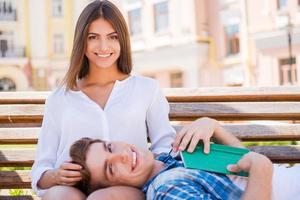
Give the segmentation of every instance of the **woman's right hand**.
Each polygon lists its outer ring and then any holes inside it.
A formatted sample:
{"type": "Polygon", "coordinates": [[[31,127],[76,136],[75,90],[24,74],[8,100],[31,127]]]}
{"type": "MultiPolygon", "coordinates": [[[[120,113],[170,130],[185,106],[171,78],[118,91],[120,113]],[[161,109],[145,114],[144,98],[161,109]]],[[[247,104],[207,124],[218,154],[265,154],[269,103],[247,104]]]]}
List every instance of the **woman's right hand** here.
{"type": "Polygon", "coordinates": [[[72,163],[68,161],[65,162],[60,165],[60,168],[56,169],[53,171],[54,177],[56,184],[61,185],[72,186],[76,184],[77,182],[81,180],[81,173],[78,171],[82,168],[80,165],[72,163]]]}

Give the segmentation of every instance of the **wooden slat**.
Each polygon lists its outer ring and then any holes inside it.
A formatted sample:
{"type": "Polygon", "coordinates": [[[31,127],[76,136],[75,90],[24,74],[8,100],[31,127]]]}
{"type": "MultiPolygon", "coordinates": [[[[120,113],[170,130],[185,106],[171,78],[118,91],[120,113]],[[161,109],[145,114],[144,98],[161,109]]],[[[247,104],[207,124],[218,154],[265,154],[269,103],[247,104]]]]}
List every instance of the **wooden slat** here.
{"type": "MultiPolygon", "coordinates": [[[[243,141],[293,141],[300,140],[300,124],[272,124],[268,125],[258,124],[224,124],[223,126],[237,137],[243,141]]],[[[36,144],[40,128],[0,128],[0,144],[36,144]]],[[[182,129],[182,124],[173,126],[176,130],[178,132],[182,129]]]]}
{"type": "Polygon", "coordinates": [[[37,142],[37,140],[40,129],[40,128],[35,127],[37,128],[0,128],[0,144],[36,144],[37,142]]]}
{"type": "MultiPolygon", "coordinates": [[[[173,102],[198,102],[239,101],[300,101],[300,87],[296,86],[283,86],[279,87],[277,86],[275,87],[224,87],[182,88],[164,88],[163,91],[167,98],[169,100],[173,102]]],[[[50,92],[38,92],[0,92],[0,104],[43,104],[50,92]]]]}
{"type": "MultiPolygon", "coordinates": [[[[269,157],[273,162],[278,163],[289,163],[300,162],[300,147],[299,145],[295,145],[293,146],[261,146],[249,147],[250,149],[259,153],[261,153],[269,157]]],[[[27,170],[21,170],[17,171],[0,171],[0,189],[21,188],[30,188],[30,183],[31,179],[30,178],[29,171],[27,170]]],[[[23,152],[23,157],[25,156],[23,152]]],[[[19,152],[20,154],[21,156],[21,152],[19,152]]],[[[6,153],[8,152],[3,152],[6,153]]]]}
{"type": "Polygon", "coordinates": [[[220,102],[218,103],[170,103],[170,118],[173,120],[194,120],[201,117],[209,117],[214,118],[220,120],[300,120],[300,104],[297,102],[271,102],[273,103],[263,102],[220,102]]]}
{"type": "Polygon", "coordinates": [[[1,150],[0,151],[0,167],[10,166],[17,167],[29,167],[33,164],[35,156],[35,149],[3,149],[1,150]]]}
{"type": "Polygon", "coordinates": [[[19,92],[0,92],[0,104],[44,104],[45,102],[45,100],[50,93],[49,91],[41,92],[42,91],[36,92],[38,91],[30,92],[23,92],[17,91],[19,92]]]}
{"type": "Polygon", "coordinates": [[[15,171],[0,171],[0,178],[1,176],[0,183],[0,189],[7,189],[16,188],[14,189],[21,188],[31,188],[31,181],[30,172],[27,170],[19,170],[15,171]]]}
{"type": "Polygon", "coordinates": [[[0,200],[40,200],[42,199],[36,196],[24,195],[20,195],[22,196],[0,196],[0,200]]]}
{"type": "Polygon", "coordinates": [[[30,104],[26,105],[17,105],[11,104],[13,105],[0,105],[0,123],[40,123],[42,120],[45,105],[30,104]]]}
{"type": "Polygon", "coordinates": [[[280,87],[219,87],[197,88],[164,88],[164,93],[169,101],[174,102],[226,102],[249,101],[300,101],[300,87],[296,86],[284,86],[280,87]]]}
{"type": "Polygon", "coordinates": [[[300,146],[298,145],[292,145],[290,146],[257,146],[249,147],[251,150],[262,154],[265,155],[270,158],[273,162],[278,163],[299,163],[300,161],[300,146]]]}
{"type": "MultiPolygon", "coordinates": [[[[240,140],[245,141],[295,141],[300,140],[300,124],[272,124],[268,125],[256,124],[223,124],[222,126],[227,130],[240,139],[240,140]]],[[[177,125],[173,126],[177,132],[179,132],[183,126],[181,125],[177,125]]]]}
{"type": "MultiPolygon", "coordinates": [[[[204,116],[222,120],[276,120],[300,120],[300,104],[296,102],[273,102],[272,104],[265,102],[242,102],[238,103],[226,102],[222,102],[218,103],[170,103],[170,118],[173,120],[193,120],[204,116]]],[[[44,105],[33,105],[0,105],[0,123],[39,123],[41,122],[44,110],[44,105]]]]}

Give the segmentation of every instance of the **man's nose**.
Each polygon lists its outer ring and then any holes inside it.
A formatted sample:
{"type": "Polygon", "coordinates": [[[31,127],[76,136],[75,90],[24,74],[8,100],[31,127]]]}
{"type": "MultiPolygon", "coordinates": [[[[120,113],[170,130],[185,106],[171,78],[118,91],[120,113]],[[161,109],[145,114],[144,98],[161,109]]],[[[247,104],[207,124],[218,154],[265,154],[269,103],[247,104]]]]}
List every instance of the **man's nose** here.
{"type": "Polygon", "coordinates": [[[128,152],[124,151],[122,152],[116,153],[111,156],[111,161],[114,162],[118,162],[127,163],[129,160],[129,156],[128,152]]]}

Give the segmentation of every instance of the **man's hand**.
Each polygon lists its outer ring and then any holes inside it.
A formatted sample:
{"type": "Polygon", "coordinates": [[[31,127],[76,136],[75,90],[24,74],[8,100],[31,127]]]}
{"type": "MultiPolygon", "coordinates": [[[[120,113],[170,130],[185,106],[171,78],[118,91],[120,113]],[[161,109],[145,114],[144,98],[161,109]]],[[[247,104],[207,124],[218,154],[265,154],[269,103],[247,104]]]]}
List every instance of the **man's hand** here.
{"type": "Polygon", "coordinates": [[[255,167],[264,166],[268,166],[272,167],[272,163],[271,162],[268,158],[263,155],[254,152],[250,152],[246,154],[237,162],[239,163],[235,164],[232,164],[227,166],[227,169],[232,172],[239,172],[241,171],[250,172],[251,168],[255,167]]]}
{"type": "Polygon", "coordinates": [[[263,155],[253,152],[249,152],[242,157],[237,164],[229,165],[227,167],[229,171],[234,172],[244,171],[249,172],[248,183],[245,191],[242,197],[242,200],[252,200],[256,199],[263,200],[270,200],[272,192],[272,185],[273,167],[272,163],[268,158],[263,155]]]}

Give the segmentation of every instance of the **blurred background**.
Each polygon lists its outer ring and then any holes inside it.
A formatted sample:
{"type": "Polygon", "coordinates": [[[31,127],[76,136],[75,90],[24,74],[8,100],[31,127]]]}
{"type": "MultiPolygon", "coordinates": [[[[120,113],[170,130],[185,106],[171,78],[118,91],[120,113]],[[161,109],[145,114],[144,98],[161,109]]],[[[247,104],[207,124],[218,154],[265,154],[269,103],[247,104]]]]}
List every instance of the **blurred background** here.
{"type": "MultiPolygon", "coordinates": [[[[300,0],[113,0],[123,13],[130,30],[133,54],[134,66],[133,74],[145,75],[159,80],[162,87],[198,87],[221,86],[263,86],[300,85],[300,0]]],[[[0,91],[52,90],[58,86],[68,68],[75,26],[78,17],[84,7],[91,0],[0,0],[0,91]]]]}

